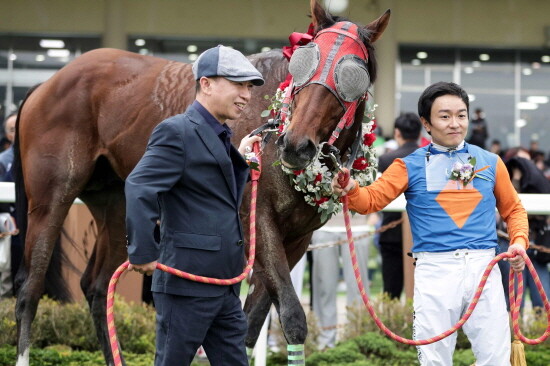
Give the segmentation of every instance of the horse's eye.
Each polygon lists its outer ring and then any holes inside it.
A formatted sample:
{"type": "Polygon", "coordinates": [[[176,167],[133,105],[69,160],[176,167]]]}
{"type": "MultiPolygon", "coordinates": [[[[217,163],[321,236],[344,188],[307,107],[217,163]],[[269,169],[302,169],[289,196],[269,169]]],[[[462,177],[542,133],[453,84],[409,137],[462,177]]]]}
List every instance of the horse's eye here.
{"type": "Polygon", "coordinates": [[[364,61],[356,55],[346,55],[339,60],[334,72],[334,76],[337,92],[344,101],[348,102],[352,102],[363,96],[367,91],[370,85],[370,77],[364,61]]]}
{"type": "Polygon", "coordinates": [[[320,60],[320,51],[318,45],[312,42],[295,50],[290,60],[289,67],[289,71],[293,78],[294,85],[298,87],[302,86],[312,78],[318,68],[320,60]]]}

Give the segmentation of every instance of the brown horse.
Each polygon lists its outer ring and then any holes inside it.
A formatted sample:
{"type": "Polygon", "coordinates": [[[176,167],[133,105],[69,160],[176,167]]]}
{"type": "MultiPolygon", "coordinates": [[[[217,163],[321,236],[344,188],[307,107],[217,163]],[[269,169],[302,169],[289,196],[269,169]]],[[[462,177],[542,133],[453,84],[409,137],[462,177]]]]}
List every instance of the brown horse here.
{"type": "MultiPolygon", "coordinates": [[[[115,270],[127,257],[125,242],[125,202],[123,182],[141,157],[152,129],[165,118],[183,112],[194,99],[195,84],[190,65],[113,49],[100,49],[83,54],[29,94],[21,108],[17,126],[16,159],[20,159],[17,185],[19,202],[26,194],[27,214],[24,267],[25,279],[18,293],[16,308],[18,339],[18,366],[28,365],[31,327],[44,286],[45,275],[56,240],[71,204],[78,196],[88,206],[98,226],[98,238],[80,285],[90,306],[98,337],[108,364],[112,364],[106,322],[106,294],[108,281],[115,270]]],[[[306,165],[313,156],[318,143],[326,140],[344,113],[342,105],[329,90],[318,84],[313,84],[303,89],[294,99],[292,121],[279,145],[267,144],[263,157],[263,172],[260,180],[257,212],[258,242],[257,256],[250,292],[245,305],[249,323],[246,345],[253,348],[271,303],[276,305],[284,334],[289,344],[303,344],[307,334],[305,315],[291,283],[289,272],[306,251],[313,231],[323,225],[315,208],[305,203],[302,195],[291,187],[288,177],[273,162],[283,156],[297,167],[306,165]]],[[[251,103],[241,119],[231,124],[236,142],[261,124],[260,113],[268,103],[262,96],[272,94],[288,72],[288,63],[279,49],[248,57],[268,81],[264,86],[255,88],[251,103]]],[[[389,19],[389,11],[361,30],[362,39],[369,53],[368,71],[372,82],[376,75],[374,52],[371,44],[379,38],[389,19]]],[[[327,13],[315,0],[311,0],[312,19],[316,30],[330,27],[340,20],[327,13]]],[[[343,131],[335,146],[344,152],[351,144],[361,123],[355,123],[351,128],[343,131]]],[[[249,203],[245,197],[241,213],[244,225],[248,225],[249,203]]],[[[354,119],[361,122],[365,103],[361,102],[354,119]]]]}

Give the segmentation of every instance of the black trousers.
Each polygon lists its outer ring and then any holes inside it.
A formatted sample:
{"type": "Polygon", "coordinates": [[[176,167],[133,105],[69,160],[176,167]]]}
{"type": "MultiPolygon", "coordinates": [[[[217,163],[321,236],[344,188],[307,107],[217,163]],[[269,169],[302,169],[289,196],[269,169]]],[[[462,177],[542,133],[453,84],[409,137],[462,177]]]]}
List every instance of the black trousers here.
{"type": "Polygon", "coordinates": [[[383,291],[389,295],[391,299],[400,298],[404,285],[403,253],[402,242],[384,242],[380,241],[380,250],[382,262],[381,265],[382,269],[383,291]]]}
{"type": "Polygon", "coordinates": [[[198,297],[180,296],[154,292],[153,296],[157,313],[157,329],[155,366],[187,366],[191,364],[198,348],[202,345],[212,366],[248,366],[246,351],[244,341],[247,329],[247,323],[240,299],[229,289],[224,295],[217,297],[198,297]]]}

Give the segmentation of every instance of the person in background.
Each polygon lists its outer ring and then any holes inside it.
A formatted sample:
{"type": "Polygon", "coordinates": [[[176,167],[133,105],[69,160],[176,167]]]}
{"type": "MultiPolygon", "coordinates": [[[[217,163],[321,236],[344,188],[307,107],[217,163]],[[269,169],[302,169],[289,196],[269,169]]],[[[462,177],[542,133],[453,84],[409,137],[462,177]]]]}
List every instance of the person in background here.
{"type": "Polygon", "coordinates": [[[3,135],[0,139],[0,152],[2,152],[6,150],[11,146],[11,142],[4,136],[3,135]]]}
{"type": "MultiPolygon", "coordinates": [[[[14,218],[13,205],[9,203],[0,203],[0,251],[2,257],[0,259],[0,298],[5,298],[14,296],[14,282],[15,276],[22,254],[22,248],[19,247],[19,240],[14,235],[18,234],[14,218]]],[[[15,112],[8,116],[4,122],[4,128],[5,136],[9,142],[10,146],[4,151],[0,153],[0,182],[12,181],[9,172],[13,162],[14,155],[12,145],[15,137],[17,113],[15,112]]]]}
{"type": "Polygon", "coordinates": [[[148,143],[145,153],[125,182],[129,269],[153,275],[152,289],[157,318],[155,366],[190,365],[201,343],[212,366],[249,365],[244,342],[247,324],[239,297],[240,283],[232,285],[217,285],[191,281],[156,269],[157,261],[189,273],[216,278],[233,278],[242,273],[245,264],[244,237],[239,216],[239,208],[246,182],[249,178],[249,167],[243,155],[251,151],[254,143],[262,140],[259,136],[244,136],[237,150],[230,142],[232,132],[225,121],[238,119],[250,101],[252,88],[265,83],[261,74],[240,51],[220,45],[202,53],[192,66],[197,88],[196,99],[184,113],[168,118],[155,127],[148,143]],[[155,243],[154,232],[158,220],[160,220],[160,243],[155,243]]]}
{"type": "Polygon", "coordinates": [[[490,146],[489,151],[497,155],[502,158],[503,158],[505,153],[504,154],[500,140],[496,139],[493,139],[490,146]]]}
{"type": "Polygon", "coordinates": [[[0,153],[0,180],[5,181],[4,179],[6,174],[10,169],[12,164],[14,155],[12,145],[15,138],[16,126],[17,114],[18,113],[14,112],[7,117],[4,123],[4,130],[5,136],[9,142],[9,147],[5,150],[0,153]]]}
{"type": "MultiPolygon", "coordinates": [[[[399,298],[403,290],[404,283],[403,260],[402,225],[401,224],[380,233],[379,238],[380,253],[382,261],[381,265],[382,269],[383,291],[388,294],[391,299],[399,298]]],[[[396,150],[383,154],[379,159],[379,171],[383,174],[386,170],[396,158],[402,158],[408,155],[417,149],[422,127],[419,117],[413,113],[403,113],[395,120],[394,127],[394,138],[398,145],[396,150]]],[[[382,226],[387,225],[402,218],[402,212],[382,212],[382,226]]]]}
{"type": "Polygon", "coordinates": [[[480,108],[476,108],[475,113],[475,118],[472,119],[470,129],[471,127],[471,134],[468,143],[478,146],[484,149],[486,145],[486,141],[489,136],[488,131],[488,127],[487,122],[484,117],[484,111],[480,108]]]}
{"type": "Polygon", "coordinates": [[[533,162],[536,166],[541,172],[544,172],[549,168],[546,166],[545,155],[543,151],[539,151],[530,155],[533,162]]]}
{"type": "MultiPolygon", "coordinates": [[[[511,244],[508,251],[514,256],[508,260],[513,270],[520,273],[526,265],[521,255],[528,246],[528,225],[526,212],[510,180],[506,166],[498,156],[464,141],[468,128],[469,99],[467,93],[457,84],[439,81],[425,89],[418,102],[418,110],[423,126],[432,138],[432,143],[403,158],[395,160],[380,178],[369,186],[361,187],[352,179],[343,187],[336,176],[333,181],[334,194],[348,196],[350,209],[362,214],[379,211],[401,194],[405,194],[413,239],[412,253],[416,260],[414,298],[414,340],[427,339],[448,330],[463,316],[487,266],[494,257],[497,244],[496,221],[494,213],[496,208],[507,224],[511,244]]],[[[509,321],[499,267],[495,265],[489,275],[476,308],[462,328],[470,341],[477,365],[510,365],[511,339],[509,321]]],[[[456,333],[440,341],[418,347],[418,358],[422,366],[451,366],[457,337],[456,333]]]]}
{"type": "MultiPolygon", "coordinates": [[[[314,232],[312,238],[312,247],[313,263],[312,274],[313,310],[319,322],[320,332],[318,338],[318,349],[322,350],[335,347],[337,336],[338,315],[337,296],[340,281],[340,273],[343,272],[346,291],[346,303],[348,308],[361,302],[361,296],[359,292],[351,262],[347,239],[343,213],[339,213],[328,221],[325,225],[314,232]],[[315,249],[315,245],[340,242],[340,245],[334,245],[327,247],[315,249]]],[[[373,240],[367,237],[355,241],[358,266],[367,292],[368,290],[368,257],[369,243],[373,240]]],[[[368,217],[368,221],[358,215],[352,218],[353,233],[358,236],[374,229],[374,221],[378,219],[376,214],[368,217]]]]}
{"type": "Polygon", "coordinates": [[[519,146],[520,147],[514,147],[507,150],[503,159],[504,163],[510,160],[511,158],[516,157],[520,157],[528,160],[530,159],[530,155],[528,150],[523,147],[519,146]]]}
{"type": "MultiPolygon", "coordinates": [[[[529,155],[526,150],[518,148],[510,149],[510,154],[516,153],[508,157],[506,161],[506,165],[516,191],[520,193],[550,194],[550,182],[538,168],[533,161],[529,159],[529,155]]],[[[531,242],[550,251],[550,217],[546,215],[528,215],[531,242]]],[[[528,249],[527,253],[532,262],[542,284],[546,294],[550,295],[550,273],[547,266],[550,261],[550,253],[545,252],[532,249],[528,249]]],[[[524,284],[524,288],[529,291],[529,294],[533,308],[543,309],[544,305],[533,278],[527,268],[523,271],[524,284]]],[[[499,262],[503,276],[503,281],[506,285],[508,281],[509,265],[506,263],[499,262]]],[[[501,249],[506,250],[509,241],[504,240],[501,244],[501,249]]],[[[505,285],[505,291],[507,302],[509,302],[508,295],[508,287],[505,285]]],[[[526,296],[524,296],[522,307],[524,304],[526,296]]]]}
{"type": "Polygon", "coordinates": [[[536,162],[540,156],[542,159],[544,159],[544,153],[545,152],[540,149],[538,139],[532,139],[530,143],[529,154],[532,160],[536,162]]]}

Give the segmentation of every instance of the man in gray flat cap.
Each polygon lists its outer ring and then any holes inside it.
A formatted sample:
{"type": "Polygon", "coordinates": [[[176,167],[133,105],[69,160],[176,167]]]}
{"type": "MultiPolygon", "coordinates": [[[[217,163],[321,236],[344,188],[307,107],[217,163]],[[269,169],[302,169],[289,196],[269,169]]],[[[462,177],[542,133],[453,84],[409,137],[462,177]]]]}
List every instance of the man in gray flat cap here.
{"type": "Polygon", "coordinates": [[[196,100],[184,113],[167,119],[159,124],[152,133],[145,154],[126,180],[125,190],[126,194],[129,268],[138,272],[153,275],[152,291],[157,314],[156,347],[155,365],[189,365],[202,343],[211,365],[248,365],[244,342],[247,324],[239,297],[240,284],[222,286],[191,281],[155,269],[157,262],[197,275],[223,279],[237,277],[244,268],[243,232],[238,213],[245,185],[249,177],[249,168],[243,156],[253,143],[261,140],[256,136],[243,138],[238,149],[230,144],[231,130],[224,121],[238,119],[251,97],[251,87],[265,83],[261,74],[238,50],[218,45],[202,53],[192,67],[197,84],[196,100]],[[153,235],[157,220],[160,220],[160,242],[156,243],[153,235]]]}

